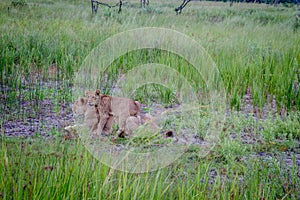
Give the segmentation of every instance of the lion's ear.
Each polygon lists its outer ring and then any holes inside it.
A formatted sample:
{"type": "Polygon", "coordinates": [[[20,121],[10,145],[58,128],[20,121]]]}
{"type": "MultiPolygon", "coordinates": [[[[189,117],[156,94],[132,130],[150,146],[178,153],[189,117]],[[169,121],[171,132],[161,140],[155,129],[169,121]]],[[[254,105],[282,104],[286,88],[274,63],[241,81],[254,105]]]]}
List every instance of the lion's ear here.
{"type": "Polygon", "coordinates": [[[100,95],[100,90],[98,88],[95,93],[96,95],[100,95]]]}

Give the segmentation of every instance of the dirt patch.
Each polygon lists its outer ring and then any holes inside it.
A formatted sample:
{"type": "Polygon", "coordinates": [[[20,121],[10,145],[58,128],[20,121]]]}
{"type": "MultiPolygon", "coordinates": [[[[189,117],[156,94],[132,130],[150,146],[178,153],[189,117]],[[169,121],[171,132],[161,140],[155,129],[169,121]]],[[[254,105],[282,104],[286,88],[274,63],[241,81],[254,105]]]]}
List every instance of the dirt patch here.
{"type": "Polygon", "coordinates": [[[46,99],[44,100],[35,102],[35,105],[30,101],[21,101],[20,106],[17,110],[6,108],[5,115],[3,112],[1,118],[6,119],[3,121],[2,128],[5,136],[10,137],[30,137],[34,136],[43,137],[48,137],[53,136],[56,132],[61,131],[64,127],[72,124],[72,120],[73,116],[69,103],[63,103],[56,105],[50,100],[46,99]]]}

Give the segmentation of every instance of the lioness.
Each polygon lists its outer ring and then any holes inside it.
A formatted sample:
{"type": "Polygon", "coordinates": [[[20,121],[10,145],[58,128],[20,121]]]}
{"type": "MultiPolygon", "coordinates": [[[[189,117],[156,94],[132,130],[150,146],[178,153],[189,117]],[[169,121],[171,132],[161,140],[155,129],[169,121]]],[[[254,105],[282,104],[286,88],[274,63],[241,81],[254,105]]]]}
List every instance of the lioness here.
{"type": "Polygon", "coordinates": [[[94,94],[88,97],[88,101],[89,105],[93,105],[97,108],[100,115],[101,116],[99,122],[98,126],[97,131],[101,133],[104,127],[107,122],[108,118],[109,115],[113,115],[113,116],[118,118],[119,131],[118,129],[117,134],[119,136],[125,131],[126,121],[130,116],[134,116],[138,118],[140,122],[140,102],[136,101],[126,98],[117,97],[113,97],[108,95],[100,94],[100,90],[96,90],[94,94]]]}
{"type": "Polygon", "coordinates": [[[75,115],[83,115],[84,117],[84,122],[90,131],[92,132],[96,130],[99,120],[98,110],[93,106],[88,106],[87,103],[87,98],[85,97],[79,97],[72,106],[72,110],[75,115]]]}
{"type": "MultiPolygon", "coordinates": [[[[87,106],[87,98],[85,97],[78,97],[78,98],[74,103],[72,106],[72,110],[74,115],[78,117],[83,117],[84,119],[84,123],[85,123],[87,127],[91,132],[97,129],[98,121],[97,109],[94,107],[87,106]]],[[[77,129],[78,131],[78,128],[82,127],[82,124],[78,125],[77,123],[76,125],[68,126],[64,128],[67,133],[65,136],[65,139],[70,139],[78,136],[77,129]]]]}

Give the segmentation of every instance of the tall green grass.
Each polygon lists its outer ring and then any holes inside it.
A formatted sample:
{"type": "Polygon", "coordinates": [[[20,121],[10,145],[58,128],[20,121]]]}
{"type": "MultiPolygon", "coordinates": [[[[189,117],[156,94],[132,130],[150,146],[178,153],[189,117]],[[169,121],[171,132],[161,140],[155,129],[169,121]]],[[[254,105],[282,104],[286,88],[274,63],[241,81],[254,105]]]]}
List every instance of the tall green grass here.
{"type": "MultiPolygon", "coordinates": [[[[294,8],[262,6],[244,6],[244,4],[237,4],[233,7],[220,3],[210,4],[195,2],[180,15],[176,16],[172,8],[176,3],[165,4],[155,1],[146,10],[139,10],[131,1],[120,15],[112,9],[101,7],[97,15],[92,16],[89,3],[76,1],[50,1],[46,2],[38,1],[28,1],[28,6],[21,7],[13,7],[10,1],[6,0],[0,4],[1,14],[1,39],[0,43],[1,53],[0,61],[1,73],[1,85],[8,88],[6,102],[14,102],[21,91],[21,87],[27,87],[23,79],[37,87],[38,80],[45,81],[49,75],[49,66],[55,66],[57,70],[54,79],[72,84],[72,77],[90,51],[101,42],[113,34],[130,29],[145,26],[153,26],[171,28],[185,33],[198,41],[208,52],[216,62],[223,79],[229,99],[229,104],[233,107],[239,108],[244,94],[247,88],[251,88],[255,105],[262,107],[267,101],[267,95],[275,96],[278,108],[299,109],[299,45],[300,41],[297,32],[293,31],[294,8]],[[20,92],[14,94],[14,89],[20,92]]],[[[127,66],[156,61],[163,63],[171,62],[176,69],[188,76],[193,74],[189,66],[174,55],[169,55],[166,60],[164,54],[154,54],[146,50],[130,53],[115,61],[114,78],[122,72],[126,71],[127,66]]],[[[29,90],[30,96],[37,96],[33,90],[29,90]]],[[[193,79],[196,83],[200,81],[197,77],[193,79]]]]}
{"type": "MultiPolygon", "coordinates": [[[[152,172],[139,174],[117,171],[102,164],[85,149],[80,140],[67,141],[60,138],[43,140],[39,139],[32,139],[22,140],[2,137],[0,151],[0,177],[0,199],[42,199],[50,197],[54,199],[86,199],[90,198],[101,199],[206,199],[254,199],[258,198],[273,199],[280,199],[284,198],[299,199],[299,178],[297,174],[299,169],[296,162],[296,157],[291,156],[291,167],[280,159],[286,154],[281,153],[281,142],[269,143],[268,140],[264,140],[266,147],[270,145],[279,146],[276,154],[270,153],[263,157],[259,157],[262,145],[252,144],[244,144],[238,138],[234,139],[223,138],[218,148],[211,151],[209,155],[203,158],[197,146],[191,145],[181,158],[165,168],[152,172]]],[[[228,132],[238,131],[238,127],[232,128],[239,121],[246,129],[250,124],[248,119],[231,117],[228,126],[228,132]]],[[[290,144],[285,147],[294,149],[294,145],[290,144]]],[[[259,131],[259,126],[256,127],[255,131],[259,131]]]]}

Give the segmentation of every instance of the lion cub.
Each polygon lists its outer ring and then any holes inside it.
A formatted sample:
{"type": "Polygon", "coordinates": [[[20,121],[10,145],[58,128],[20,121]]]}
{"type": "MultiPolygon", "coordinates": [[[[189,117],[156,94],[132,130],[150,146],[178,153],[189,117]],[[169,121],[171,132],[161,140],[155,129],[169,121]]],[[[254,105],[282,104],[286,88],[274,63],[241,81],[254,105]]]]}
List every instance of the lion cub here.
{"type": "Polygon", "coordinates": [[[108,95],[100,94],[100,90],[96,90],[94,94],[94,95],[88,97],[88,104],[90,105],[94,105],[98,110],[100,117],[100,118],[97,130],[98,134],[99,132],[101,133],[110,116],[111,115],[118,118],[119,131],[118,129],[117,134],[119,137],[125,130],[126,124],[126,120],[131,116],[135,116],[140,122],[140,102],[136,101],[126,98],[117,97],[113,97],[108,95]]]}

